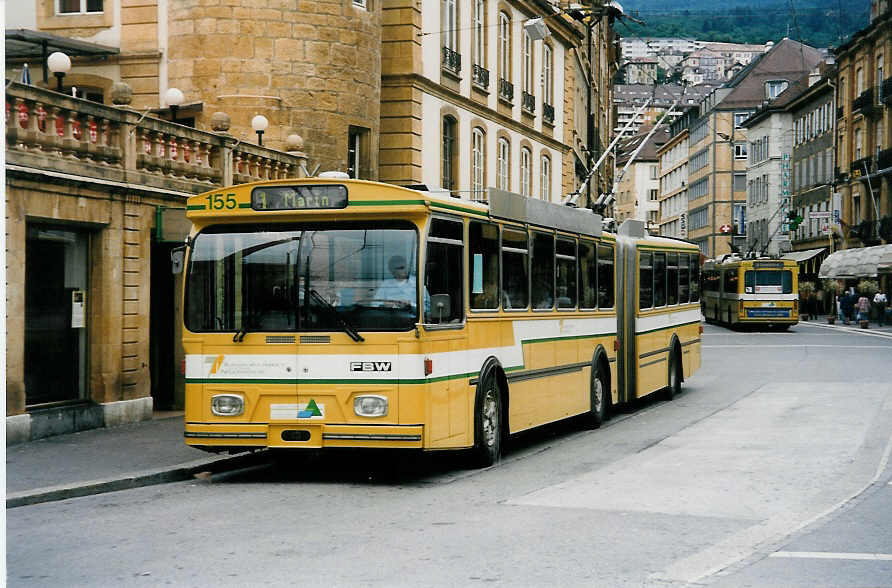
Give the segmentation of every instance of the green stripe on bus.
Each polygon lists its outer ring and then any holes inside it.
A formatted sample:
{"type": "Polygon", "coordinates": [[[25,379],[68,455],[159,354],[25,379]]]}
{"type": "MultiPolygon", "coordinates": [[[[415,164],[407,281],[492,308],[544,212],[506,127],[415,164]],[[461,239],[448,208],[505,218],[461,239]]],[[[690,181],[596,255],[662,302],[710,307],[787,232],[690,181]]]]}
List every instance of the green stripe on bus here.
{"type": "Polygon", "coordinates": [[[557,337],[523,340],[522,345],[538,343],[559,341],[572,340],[587,339],[599,337],[606,337],[616,335],[616,332],[604,333],[595,334],[577,335],[557,337]]]}
{"type": "Polygon", "coordinates": [[[388,206],[411,205],[423,205],[427,202],[423,200],[378,200],[374,201],[350,201],[348,206],[352,207],[355,206],[359,207],[364,206],[388,206]]]}
{"type": "Polygon", "coordinates": [[[453,210],[470,214],[478,215],[479,216],[488,217],[489,215],[487,211],[480,211],[467,208],[460,206],[448,204],[437,202],[431,202],[431,206],[444,209],[453,210]]]}
{"type": "Polygon", "coordinates": [[[251,203],[240,203],[239,206],[239,208],[247,209],[251,209],[252,207],[251,203]]]}
{"type": "Polygon", "coordinates": [[[187,210],[205,210],[207,206],[203,205],[187,205],[187,210]]]}

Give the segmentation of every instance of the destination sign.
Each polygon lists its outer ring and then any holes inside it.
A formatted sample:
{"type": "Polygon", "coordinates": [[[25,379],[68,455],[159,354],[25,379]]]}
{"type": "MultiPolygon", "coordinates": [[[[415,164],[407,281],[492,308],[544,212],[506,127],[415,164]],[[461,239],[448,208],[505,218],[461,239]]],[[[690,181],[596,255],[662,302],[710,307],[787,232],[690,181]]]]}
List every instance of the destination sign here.
{"type": "Polygon", "coordinates": [[[278,185],[274,186],[265,186],[254,188],[251,194],[251,207],[255,210],[263,211],[286,210],[294,210],[339,209],[344,208],[348,205],[347,188],[342,185],[303,185],[299,186],[278,185]]]}

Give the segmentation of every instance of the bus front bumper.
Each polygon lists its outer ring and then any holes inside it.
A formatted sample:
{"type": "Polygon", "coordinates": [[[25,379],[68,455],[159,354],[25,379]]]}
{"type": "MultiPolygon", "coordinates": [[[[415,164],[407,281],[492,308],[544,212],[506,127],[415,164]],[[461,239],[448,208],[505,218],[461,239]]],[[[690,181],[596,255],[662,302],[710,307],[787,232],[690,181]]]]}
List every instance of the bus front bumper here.
{"type": "Polygon", "coordinates": [[[186,444],[201,447],[222,447],[248,450],[256,448],[306,448],[310,449],[329,448],[423,448],[423,425],[355,425],[294,422],[296,423],[254,424],[237,425],[230,423],[186,423],[184,433],[186,444]]]}

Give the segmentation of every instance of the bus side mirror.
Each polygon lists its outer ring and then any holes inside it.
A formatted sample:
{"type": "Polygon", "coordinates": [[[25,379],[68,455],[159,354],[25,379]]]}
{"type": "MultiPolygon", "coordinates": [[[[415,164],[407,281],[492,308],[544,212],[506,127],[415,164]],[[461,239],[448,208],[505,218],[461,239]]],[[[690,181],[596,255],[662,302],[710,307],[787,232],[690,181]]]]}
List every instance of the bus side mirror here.
{"type": "Polygon", "coordinates": [[[430,296],[430,312],[431,318],[436,320],[437,323],[441,323],[444,321],[444,317],[448,320],[451,315],[451,302],[449,294],[435,294],[430,296]]]}
{"type": "Polygon", "coordinates": [[[177,275],[182,273],[183,269],[186,247],[184,246],[174,248],[170,253],[171,267],[172,274],[177,275]]]}

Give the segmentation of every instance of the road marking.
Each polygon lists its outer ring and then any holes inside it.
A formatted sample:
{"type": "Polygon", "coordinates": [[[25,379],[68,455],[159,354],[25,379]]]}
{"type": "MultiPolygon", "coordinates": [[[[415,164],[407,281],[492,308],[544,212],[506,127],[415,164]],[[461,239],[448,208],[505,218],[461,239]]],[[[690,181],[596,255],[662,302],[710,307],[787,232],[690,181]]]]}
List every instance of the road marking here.
{"type": "Polygon", "coordinates": [[[827,552],[807,552],[779,551],[772,553],[769,557],[778,558],[826,559],[845,560],[892,561],[892,554],[872,553],[849,553],[827,552]]]}
{"type": "Polygon", "coordinates": [[[884,338],[892,338],[892,333],[872,331],[868,329],[862,329],[858,326],[838,325],[828,325],[816,323],[800,323],[796,326],[812,327],[814,328],[836,330],[841,332],[854,333],[870,336],[884,338]]]}

